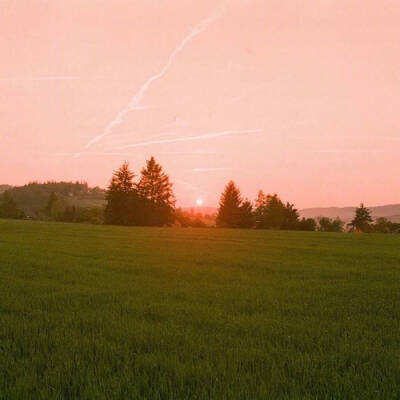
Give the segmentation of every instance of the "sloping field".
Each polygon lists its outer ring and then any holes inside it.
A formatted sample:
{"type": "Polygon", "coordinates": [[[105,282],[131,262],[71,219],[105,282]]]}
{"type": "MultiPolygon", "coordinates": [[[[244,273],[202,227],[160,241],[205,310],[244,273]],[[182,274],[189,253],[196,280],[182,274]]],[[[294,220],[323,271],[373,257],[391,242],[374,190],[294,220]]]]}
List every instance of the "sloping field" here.
{"type": "Polygon", "coordinates": [[[130,228],[17,221],[0,221],[0,399],[342,399],[397,399],[400,392],[400,236],[335,234],[241,230],[130,228]]]}

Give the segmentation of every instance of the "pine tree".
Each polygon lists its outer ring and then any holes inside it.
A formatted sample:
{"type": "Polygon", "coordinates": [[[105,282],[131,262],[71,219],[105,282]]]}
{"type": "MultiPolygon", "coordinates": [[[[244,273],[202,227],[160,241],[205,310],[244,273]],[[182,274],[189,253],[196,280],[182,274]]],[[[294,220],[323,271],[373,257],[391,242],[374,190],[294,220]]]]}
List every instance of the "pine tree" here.
{"type": "Polygon", "coordinates": [[[355,212],[355,216],[354,218],[349,225],[353,231],[366,232],[370,231],[371,229],[371,224],[373,221],[371,214],[371,211],[367,208],[365,207],[363,203],[362,204],[361,202],[360,207],[356,208],[355,212]]]}
{"type": "Polygon", "coordinates": [[[118,170],[114,171],[112,179],[108,189],[109,190],[127,193],[133,190],[134,186],[133,179],[135,175],[129,168],[129,163],[125,161],[122,165],[118,170]]]}
{"type": "Polygon", "coordinates": [[[290,204],[288,201],[285,206],[285,210],[284,214],[285,218],[283,223],[280,229],[296,230],[298,229],[299,221],[299,215],[298,211],[294,206],[294,204],[290,204]]]}
{"type": "Polygon", "coordinates": [[[259,191],[256,201],[256,208],[255,212],[256,220],[256,227],[263,229],[298,229],[299,217],[298,211],[295,209],[293,204],[288,203],[284,204],[277,194],[269,195],[271,194],[266,195],[261,191],[259,191]]]}
{"type": "Polygon", "coordinates": [[[285,206],[278,196],[277,194],[271,195],[270,194],[266,195],[260,190],[256,203],[256,207],[257,227],[267,229],[281,229],[285,221],[286,215],[286,211],[285,206]]]}
{"type": "Polygon", "coordinates": [[[226,227],[235,228],[239,227],[240,223],[240,214],[242,201],[240,191],[235,185],[234,181],[230,181],[226,186],[221,196],[219,206],[216,222],[218,227],[226,227]]]}
{"type": "Polygon", "coordinates": [[[114,171],[111,181],[106,194],[107,205],[105,211],[105,221],[110,224],[125,225],[133,225],[132,210],[132,197],[135,197],[134,184],[133,179],[135,175],[129,168],[129,164],[125,161],[122,166],[118,170],[114,171]]]}
{"type": "Polygon", "coordinates": [[[172,185],[167,174],[163,170],[162,166],[155,161],[154,157],[152,157],[146,161],[146,167],[141,170],[141,177],[137,187],[138,187],[138,192],[140,196],[146,198],[151,201],[158,204],[162,204],[173,207],[175,203],[175,199],[173,194],[172,185]]]}
{"type": "Polygon", "coordinates": [[[138,194],[140,198],[147,200],[145,207],[145,214],[146,224],[158,226],[168,225],[173,222],[173,213],[175,205],[175,199],[172,188],[172,184],[169,179],[169,177],[164,171],[161,165],[157,163],[153,156],[150,159],[146,161],[146,167],[142,169],[140,179],[137,188],[138,194]]]}

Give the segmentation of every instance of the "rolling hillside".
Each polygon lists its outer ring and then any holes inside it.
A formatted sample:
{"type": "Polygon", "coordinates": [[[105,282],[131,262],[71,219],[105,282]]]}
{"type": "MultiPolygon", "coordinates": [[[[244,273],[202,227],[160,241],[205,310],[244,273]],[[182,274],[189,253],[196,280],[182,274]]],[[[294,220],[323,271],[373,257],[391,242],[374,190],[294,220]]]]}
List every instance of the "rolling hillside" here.
{"type": "Polygon", "coordinates": [[[51,194],[55,193],[62,202],[67,206],[73,206],[85,208],[98,207],[103,207],[105,204],[105,190],[98,188],[90,188],[86,183],[74,182],[49,182],[45,183],[30,183],[26,185],[18,187],[9,187],[7,190],[16,202],[18,206],[28,217],[35,218],[41,217],[51,194]]]}

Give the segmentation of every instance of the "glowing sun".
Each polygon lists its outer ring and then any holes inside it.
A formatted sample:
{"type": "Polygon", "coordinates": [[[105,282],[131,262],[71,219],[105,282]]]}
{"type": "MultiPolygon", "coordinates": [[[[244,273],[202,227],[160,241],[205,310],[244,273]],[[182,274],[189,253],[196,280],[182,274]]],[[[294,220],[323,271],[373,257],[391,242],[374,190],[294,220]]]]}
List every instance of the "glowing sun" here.
{"type": "Polygon", "coordinates": [[[197,199],[196,200],[196,205],[198,206],[202,206],[204,202],[203,203],[203,199],[199,198],[197,199]]]}

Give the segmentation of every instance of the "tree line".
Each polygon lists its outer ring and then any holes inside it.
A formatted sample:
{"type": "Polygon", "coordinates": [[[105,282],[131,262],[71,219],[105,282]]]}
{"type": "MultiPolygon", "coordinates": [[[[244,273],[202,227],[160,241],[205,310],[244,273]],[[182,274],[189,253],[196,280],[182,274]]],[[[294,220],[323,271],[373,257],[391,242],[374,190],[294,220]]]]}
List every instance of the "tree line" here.
{"type": "MultiPolygon", "coordinates": [[[[175,207],[175,198],[169,176],[155,159],[151,157],[138,175],[131,171],[127,162],[112,174],[109,186],[106,191],[97,187],[92,189],[85,183],[49,182],[43,185],[32,183],[15,192],[23,201],[33,203],[47,195],[46,205],[40,207],[40,212],[36,211],[37,219],[45,219],[68,222],[85,222],[132,226],[169,226],[173,225],[199,227],[210,226],[214,217],[186,212],[175,207]],[[83,207],[68,203],[68,199],[75,196],[92,202],[105,200],[105,207],[91,206],[83,207]]],[[[298,210],[290,202],[283,202],[277,194],[265,194],[261,189],[254,203],[243,198],[239,188],[231,180],[226,186],[221,196],[215,222],[215,226],[223,228],[241,228],[335,232],[351,231],[356,232],[400,233],[400,224],[392,222],[384,218],[378,218],[374,223],[370,210],[362,204],[356,209],[353,220],[347,225],[341,219],[324,217],[316,218],[300,218],[298,210]]],[[[0,198],[0,218],[27,218],[27,214],[18,207],[18,202],[12,197],[13,189],[7,189],[0,198]]]]}
{"type": "Polygon", "coordinates": [[[232,180],[226,186],[221,196],[216,221],[217,227],[236,228],[245,228],[287,230],[315,231],[330,232],[342,232],[346,230],[352,232],[400,233],[400,224],[391,222],[384,218],[378,218],[375,224],[371,215],[371,211],[362,204],[355,211],[355,215],[351,222],[347,225],[339,218],[332,219],[327,217],[320,217],[316,219],[310,218],[300,218],[299,213],[293,204],[288,202],[284,203],[277,194],[265,194],[260,190],[254,204],[247,199],[242,198],[240,190],[232,180]]]}

